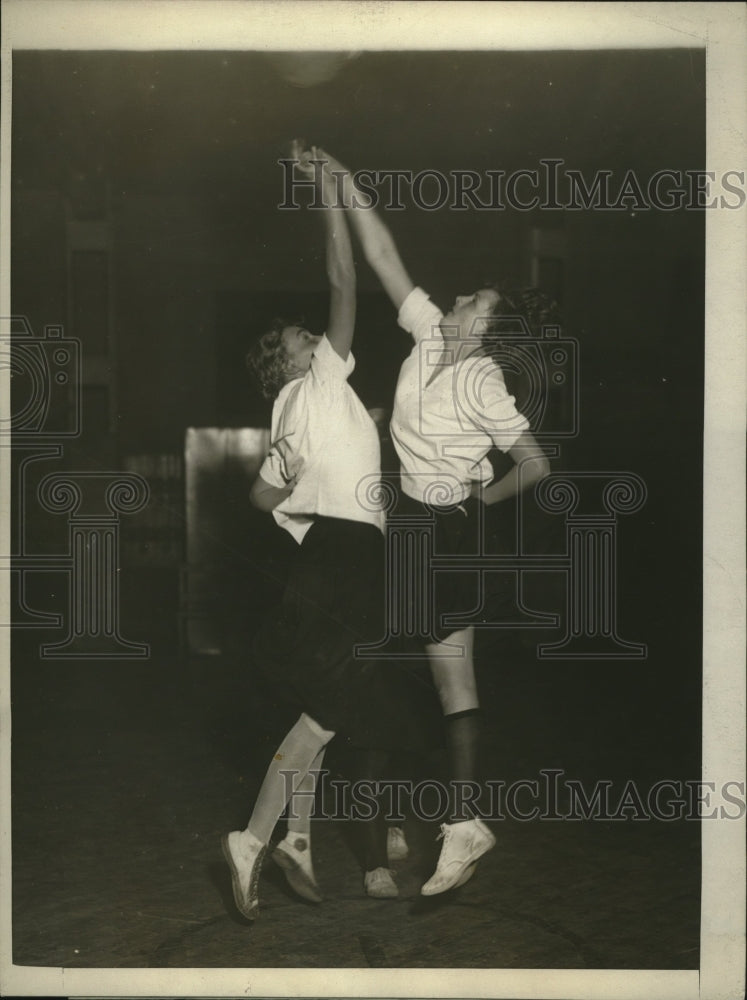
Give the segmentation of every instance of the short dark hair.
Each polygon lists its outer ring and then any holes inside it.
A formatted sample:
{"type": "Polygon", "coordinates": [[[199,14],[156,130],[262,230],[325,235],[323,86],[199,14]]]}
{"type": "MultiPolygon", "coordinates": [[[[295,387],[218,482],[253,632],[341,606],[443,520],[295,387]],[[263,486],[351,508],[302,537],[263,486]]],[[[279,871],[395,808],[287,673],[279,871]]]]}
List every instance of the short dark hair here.
{"type": "Polygon", "coordinates": [[[499,293],[500,297],[493,311],[486,334],[505,332],[505,319],[516,318],[524,321],[533,336],[540,337],[545,325],[559,325],[561,319],[558,305],[554,299],[536,287],[523,287],[500,281],[488,285],[499,293]]]}
{"type": "Polygon", "coordinates": [[[283,330],[290,326],[304,326],[303,318],[290,319],[279,316],[274,318],[269,328],[254,344],[247,354],[245,360],[248,369],[254,377],[264,398],[274,400],[288,380],[288,356],[282,340],[283,330]]]}

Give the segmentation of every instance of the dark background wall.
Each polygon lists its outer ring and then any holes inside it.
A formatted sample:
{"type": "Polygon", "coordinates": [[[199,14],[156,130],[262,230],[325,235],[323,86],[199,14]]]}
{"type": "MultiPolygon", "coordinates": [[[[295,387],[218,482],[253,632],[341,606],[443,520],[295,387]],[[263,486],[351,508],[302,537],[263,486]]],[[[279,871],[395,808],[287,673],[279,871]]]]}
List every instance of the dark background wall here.
{"type": "MultiPolygon", "coordinates": [[[[268,59],[257,53],[15,53],[13,89],[13,306],[34,324],[70,322],[72,305],[66,270],[65,218],[103,219],[110,248],[113,341],[116,349],[117,452],[179,447],[184,426],[214,421],[221,411],[221,390],[244,346],[236,332],[233,358],[217,323],[228,321],[226,299],[232,297],[237,316],[243,312],[238,294],[314,291],[324,288],[320,226],[313,212],[279,212],[284,177],[276,161],[296,133],[321,142],[356,169],[507,170],[537,167],[541,157],[555,157],[590,180],[599,169],[613,171],[617,185],[629,169],[645,180],[658,169],[702,169],[704,156],[704,59],[699,51],[452,53],[365,53],[328,82],[303,89],[282,78],[268,59]]],[[[528,240],[533,227],[562,231],[566,250],[563,296],[566,333],[581,340],[587,388],[603,378],[610,389],[619,382],[646,394],[654,425],[685,377],[698,389],[702,341],[703,213],[694,211],[452,211],[447,207],[431,212],[414,209],[387,213],[414,279],[443,303],[492,274],[528,278],[528,240]]],[[[620,422],[619,398],[593,395],[583,401],[588,424],[620,422]]],[[[378,291],[366,266],[359,269],[362,291],[378,291]]],[[[245,316],[245,342],[252,334],[252,315],[245,316]]],[[[247,390],[244,415],[251,416],[253,403],[247,390]]]]}
{"type": "MultiPolygon", "coordinates": [[[[298,86],[280,72],[276,58],[252,52],[15,52],[13,57],[12,304],[40,336],[45,324],[61,324],[83,343],[83,434],[66,445],[62,464],[72,469],[155,468],[163,455],[181,457],[187,426],[266,426],[269,411],[243,376],[243,353],[266,313],[292,299],[323,324],[325,283],[320,221],[313,211],[279,211],[284,176],[277,162],[296,134],[323,144],[354,168],[487,171],[537,168],[541,158],[557,158],[592,182],[597,171],[611,171],[614,191],[629,170],[645,181],[658,170],[703,169],[705,129],[704,54],[699,50],[590,52],[367,52],[317,86],[298,86]]],[[[443,306],[495,274],[530,280],[535,233],[561,255],[548,272],[562,297],[563,334],[579,341],[580,434],[563,442],[556,469],[633,470],[648,484],[647,507],[627,524],[622,569],[633,632],[645,642],[650,627],[690,656],[684,674],[695,691],[699,682],[704,248],[704,211],[637,210],[423,211],[404,198],[408,208],[386,214],[412,276],[443,306]],[[651,588],[635,589],[643,576],[651,588]]],[[[387,405],[407,342],[369,269],[361,262],[356,387],[368,405],[387,405]]],[[[183,511],[172,497],[168,525],[141,519],[141,534],[124,554],[126,566],[165,572],[175,609],[179,561],[183,558],[183,511]],[[146,537],[171,532],[160,563],[146,537]]],[[[37,511],[22,514],[43,545],[49,528],[37,511]]],[[[670,646],[665,670],[683,672],[682,656],[670,646]]]]}

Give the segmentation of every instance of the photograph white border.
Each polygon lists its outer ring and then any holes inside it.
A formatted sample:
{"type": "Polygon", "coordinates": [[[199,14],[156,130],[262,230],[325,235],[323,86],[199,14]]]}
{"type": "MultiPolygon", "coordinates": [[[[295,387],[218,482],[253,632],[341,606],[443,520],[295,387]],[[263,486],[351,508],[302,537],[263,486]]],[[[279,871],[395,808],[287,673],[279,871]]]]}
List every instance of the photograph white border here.
{"type": "MultiPolygon", "coordinates": [[[[705,47],[707,72],[707,169],[719,174],[744,168],[747,113],[747,9],[740,3],[470,3],[200,0],[2,0],[2,144],[0,166],[0,260],[10,261],[10,210],[12,49],[208,50],[573,49],[705,47]]],[[[148,996],[313,996],[573,998],[643,1000],[730,1000],[744,995],[745,898],[745,820],[710,820],[702,824],[701,970],[486,970],[56,969],[12,966],[10,798],[10,636],[0,628],[0,780],[2,789],[0,839],[0,989],[4,995],[148,996]]],[[[744,519],[745,363],[747,283],[745,209],[707,211],[704,520],[703,778],[721,789],[726,781],[745,781],[744,564],[744,519]]],[[[9,463],[7,449],[0,449],[0,552],[9,552],[9,463]]],[[[0,276],[0,317],[10,317],[10,274],[6,265],[0,276]]],[[[9,419],[8,372],[0,373],[0,418],[9,419]]],[[[9,580],[0,578],[0,613],[9,607],[9,580]]]]}

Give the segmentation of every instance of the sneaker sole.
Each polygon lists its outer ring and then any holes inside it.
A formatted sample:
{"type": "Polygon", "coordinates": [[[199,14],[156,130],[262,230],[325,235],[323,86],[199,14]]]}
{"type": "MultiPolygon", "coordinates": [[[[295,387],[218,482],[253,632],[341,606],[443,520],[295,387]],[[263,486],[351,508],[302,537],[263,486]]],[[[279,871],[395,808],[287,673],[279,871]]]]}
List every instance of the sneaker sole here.
{"type": "Polygon", "coordinates": [[[454,888],[459,888],[471,879],[475,872],[478,863],[474,862],[467,868],[457,882],[455,883],[454,888]]]}
{"type": "MultiPolygon", "coordinates": [[[[228,833],[221,838],[221,843],[223,855],[231,870],[233,895],[235,904],[240,914],[248,920],[255,921],[259,914],[259,906],[258,901],[252,906],[247,906],[241,890],[239,874],[228,842],[228,833]]],[[[261,851],[258,863],[261,867],[261,851]]]]}
{"type": "Polygon", "coordinates": [[[316,884],[301,867],[297,861],[279,847],[276,847],[271,856],[273,860],[283,871],[289,885],[300,897],[310,902],[319,903],[323,902],[323,897],[316,884]]]}
{"type": "Polygon", "coordinates": [[[381,892],[373,892],[366,888],[366,894],[369,898],[376,899],[394,899],[399,897],[399,893],[398,890],[394,892],[390,890],[381,892]]]}
{"type": "Polygon", "coordinates": [[[392,899],[399,898],[399,888],[395,885],[397,884],[389,885],[384,884],[377,889],[373,886],[373,890],[366,885],[364,879],[364,887],[366,894],[369,898],[380,899],[392,899]]]}

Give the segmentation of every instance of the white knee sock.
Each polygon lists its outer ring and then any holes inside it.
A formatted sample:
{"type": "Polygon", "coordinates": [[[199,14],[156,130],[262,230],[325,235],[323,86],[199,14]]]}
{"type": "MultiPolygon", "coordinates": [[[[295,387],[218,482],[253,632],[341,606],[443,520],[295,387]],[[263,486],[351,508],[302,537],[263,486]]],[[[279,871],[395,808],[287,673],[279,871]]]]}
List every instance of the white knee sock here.
{"type": "Polygon", "coordinates": [[[323,763],[326,747],[323,747],[317,755],[307,773],[295,787],[289,803],[288,822],[288,835],[304,836],[308,840],[310,833],[310,821],[315,803],[315,796],[319,773],[323,763]]]}
{"type": "MultiPolygon", "coordinates": [[[[268,844],[274,828],[293,792],[309,777],[308,773],[334,733],[325,730],[306,714],[302,715],[285,737],[270,763],[255,803],[252,815],[246,829],[263,844],[268,844]]],[[[296,815],[308,798],[313,803],[312,796],[296,796],[296,815]]],[[[308,815],[306,820],[308,829],[308,815]]]]}

